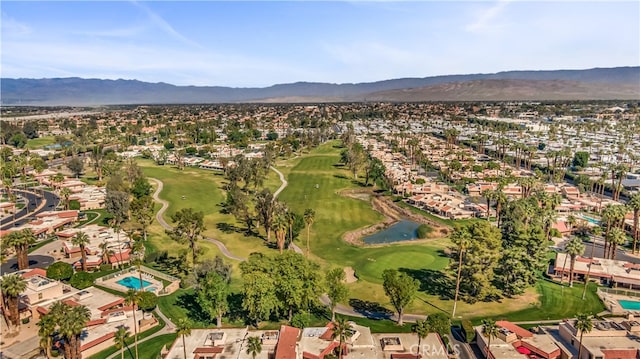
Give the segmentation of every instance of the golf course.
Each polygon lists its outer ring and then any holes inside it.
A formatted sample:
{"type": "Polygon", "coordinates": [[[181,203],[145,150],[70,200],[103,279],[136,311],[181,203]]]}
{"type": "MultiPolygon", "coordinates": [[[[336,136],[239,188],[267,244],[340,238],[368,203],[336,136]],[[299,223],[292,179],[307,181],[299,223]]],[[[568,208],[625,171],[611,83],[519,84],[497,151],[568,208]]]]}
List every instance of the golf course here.
{"type": "MultiPolygon", "coordinates": [[[[441,311],[450,314],[453,306],[454,277],[448,272],[449,258],[447,254],[450,241],[446,238],[401,242],[373,247],[350,245],[343,240],[344,233],[373,225],[383,220],[383,215],[373,210],[369,201],[341,196],[340,191],[363,188],[363,179],[355,180],[350,172],[340,164],[340,142],[324,143],[318,148],[290,159],[279,159],[274,165],[286,178],[288,185],[278,197],[297,213],[302,213],[308,208],[315,210],[315,219],[310,228],[310,258],[319,263],[322,269],[352,267],[358,280],[348,285],[350,300],[345,305],[362,301],[380,305],[391,310],[391,306],[382,288],[382,271],[391,268],[398,269],[419,280],[421,286],[417,297],[408,307],[406,312],[424,315],[441,311]]],[[[222,212],[222,204],[226,198],[224,187],[226,181],[222,173],[186,167],[183,171],[169,165],[159,166],[149,160],[140,160],[139,164],[147,176],[160,180],[164,185],[160,198],[170,203],[164,218],[171,224],[171,214],[187,206],[204,213],[205,230],[202,235],[220,240],[234,256],[246,258],[254,251],[276,256],[278,250],[265,242],[262,228],[259,236],[247,235],[246,228],[231,215],[222,212]]],[[[476,322],[487,317],[525,321],[560,319],[573,316],[579,312],[600,312],[604,308],[595,293],[596,286],[588,288],[586,301],[581,299],[582,285],[578,283],[572,289],[544,279],[541,273],[541,280],[521,296],[490,302],[467,303],[459,302],[456,319],[469,319],[476,322]]],[[[156,251],[167,251],[173,254],[186,251],[188,246],[172,241],[156,220],[150,228],[149,249],[156,251]]],[[[203,252],[201,258],[211,258],[222,253],[214,244],[202,240],[197,243],[203,252]]],[[[224,259],[233,265],[232,289],[238,292],[242,286],[237,260],[224,259]]],[[[264,185],[273,192],[282,184],[274,171],[270,171],[264,185]]],[[[307,233],[304,229],[295,242],[300,248],[306,248],[307,233]]],[[[175,298],[166,298],[161,301],[170,302],[175,298]]]]}

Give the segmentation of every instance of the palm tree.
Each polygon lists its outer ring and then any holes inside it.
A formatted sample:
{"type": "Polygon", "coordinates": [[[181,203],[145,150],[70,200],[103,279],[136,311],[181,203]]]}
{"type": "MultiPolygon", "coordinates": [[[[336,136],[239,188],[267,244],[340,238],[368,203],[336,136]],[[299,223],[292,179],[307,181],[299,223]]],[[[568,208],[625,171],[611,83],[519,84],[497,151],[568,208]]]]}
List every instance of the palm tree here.
{"type": "Polygon", "coordinates": [[[69,188],[65,187],[61,189],[60,190],[60,195],[62,198],[64,202],[64,209],[67,210],[69,209],[69,198],[71,194],[71,192],[69,188]]]}
{"type": "Polygon", "coordinates": [[[186,345],[185,336],[189,336],[191,333],[191,328],[192,324],[190,322],[187,318],[180,318],[176,323],[176,333],[177,335],[182,337],[182,341],[184,353],[184,359],[188,358],[187,357],[186,345]]]}
{"type": "MultiPolygon", "coordinates": [[[[135,353],[135,357],[138,358],[138,350],[137,333],[137,329],[138,323],[136,319],[136,314],[137,306],[139,302],[140,298],[140,293],[134,289],[129,289],[125,294],[124,299],[125,297],[125,304],[132,306],[132,310],[134,322],[134,337],[135,353]]],[[[142,287],[142,282],[140,284],[142,287]]]]}
{"type": "Polygon", "coordinates": [[[102,262],[106,264],[110,264],[109,257],[114,253],[113,251],[109,249],[109,243],[105,241],[104,241],[99,245],[100,251],[101,249],[102,262]]]}
{"type": "MultiPolygon", "coordinates": [[[[591,269],[593,262],[595,247],[596,240],[593,238],[592,242],[590,258],[590,262],[588,268],[587,275],[586,273],[582,296],[582,300],[585,300],[586,296],[587,286],[588,288],[589,277],[591,269]]],[[[598,236],[600,235],[602,230],[601,227],[597,226],[592,228],[592,232],[594,236],[598,236]]]]}
{"type": "Polygon", "coordinates": [[[38,330],[38,334],[40,338],[40,347],[45,350],[46,357],[51,359],[52,336],[56,330],[57,322],[53,316],[45,315],[40,318],[40,320],[37,324],[39,328],[38,330]]]}
{"type": "Polygon", "coordinates": [[[591,319],[588,315],[584,314],[579,314],[576,319],[575,326],[576,330],[580,333],[579,342],[579,347],[577,359],[581,359],[583,334],[586,332],[590,332],[593,328],[593,324],[591,319]]]}
{"type": "Polygon", "coordinates": [[[81,231],[80,231],[75,234],[75,236],[71,238],[71,243],[75,246],[79,246],[80,248],[82,259],[82,269],[85,273],[87,271],[86,262],[86,251],[85,249],[86,245],[90,244],[90,242],[89,238],[87,234],[81,231]]]}
{"type": "Polygon", "coordinates": [[[17,262],[19,270],[25,269],[29,267],[28,253],[28,249],[30,245],[36,242],[36,239],[31,229],[24,229],[24,230],[12,232],[7,235],[3,238],[4,244],[9,247],[13,247],[16,253],[17,262]]]}
{"type": "Polygon", "coordinates": [[[308,258],[310,250],[309,244],[310,232],[310,228],[313,223],[315,219],[315,211],[310,208],[306,208],[304,212],[304,219],[307,229],[307,237],[306,254],[308,258]]]}
{"type": "Polygon", "coordinates": [[[573,283],[574,275],[574,270],[576,257],[584,253],[585,247],[582,241],[579,237],[573,237],[567,244],[565,247],[565,251],[567,255],[571,258],[570,266],[569,287],[572,287],[573,283]]]}
{"type": "Polygon", "coordinates": [[[276,216],[273,224],[277,242],[277,245],[281,255],[283,252],[286,240],[286,235],[288,223],[286,217],[281,214],[276,216]]]}
{"type": "Polygon", "coordinates": [[[0,280],[0,286],[2,293],[4,304],[3,302],[3,307],[7,308],[10,316],[10,320],[18,331],[20,327],[19,308],[19,302],[20,294],[26,290],[26,282],[20,274],[9,274],[1,277],[0,280]]]}
{"type": "Polygon", "coordinates": [[[127,338],[128,338],[130,334],[128,330],[123,326],[119,326],[117,331],[114,334],[114,341],[116,345],[116,348],[119,348],[121,352],[121,359],[124,359],[124,349],[125,345],[124,343],[127,338]]]}
{"type": "Polygon", "coordinates": [[[252,355],[252,358],[255,359],[257,354],[261,353],[262,347],[261,339],[256,336],[252,336],[248,338],[247,348],[246,353],[252,355]]]}
{"type": "MultiPolygon", "coordinates": [[[[91,311],[85,306],[81,305],[72,307],[63,303],[55,313],[54,316],[59,324],[59,331],[64,339],[65,358],[76,359],[81,358],[81,336],[87,323],[91,317],[91,311]]],[[[54,312],[52,307],[51,312],[54,312]]]]}
{"type": "Polygon", "coordinates": [[[486,336],[487,336],[488,340],[486,356],[488,359],[490,354],[490,349],[492,338],[497,337],[497,336],[499,332],[499,328],[495,321],[495,320],[488,319],[482,321],[482,334],[486,336]]]}
{"type": "Polygon", "coordinates": [[[609,251],[609,258],[615,260],[618,245],[622,245],[626,240],[626,235],[622,229],[616,227],[611,229],[608,236],[608,240],[610,244],[609,251]]]}
{"type": "Polygon", "coordinates": [[[412,327],[412,331],[417,334],[418,338],[418,350],[417,355],[420,355],[421,349],[421,340],[426,337],[431,330],[429,323],[425,320],[417,320],[415,324],[412,327]]]}
{"type": "Polygon", "coordinates": [[[632,253],[635,254],[638,240],[639,238],[639,232],[640,210],[640,193],[635,193],[630,199],[626,205],[633,211],[633,244],[632,253]]]}
{"type": "Polygon", "coordinates": [[[352,335],[352,324],[348,321],[346,317],[338,317],[333,323],[333,328],[332,339],[339,339],[339,359],[342,359],[343,349],[344,344],[346,341],[346,339],[352,335]]]}
{"type": "Polygon", "coordinates": [[[457,307],[457,303],[459,295],[461,279],[462,265],[464,255],[471,242],[471,237],[469,232],[465,228],[460,228],[455,231],[452,236],[452,242],[457,245],[458,253],[458,263],[456,283],[456,288],[454,297],[454,301],[452,313],[452,318],[455,318],[455,315],[457,307]]]}

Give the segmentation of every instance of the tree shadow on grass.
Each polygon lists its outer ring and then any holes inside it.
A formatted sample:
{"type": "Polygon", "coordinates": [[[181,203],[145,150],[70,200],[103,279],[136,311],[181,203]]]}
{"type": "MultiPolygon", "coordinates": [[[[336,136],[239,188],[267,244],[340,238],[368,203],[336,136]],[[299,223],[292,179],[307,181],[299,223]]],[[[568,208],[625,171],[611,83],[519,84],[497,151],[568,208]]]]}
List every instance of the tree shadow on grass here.
{"type": "Polygon", "coordinates": [[[433,295],[437,296],[441,299],[446,300],[453,299],[454,295],[455,281],[450,278],[440,271],[437,271],[429,269],[416,269],[400,268],[399,271],[405,273],[420,282],[420,286],[419,290],[429,295],[433,295]]]}
{"type": "Polygon", "coordinates": [[[334,174],[333,176],[334,178],[343,179],[348,179],[348,177],[342,174],[334,174]]]}
{"type": "Polygon", "coordinates": [[[235,232],[238,233],[242,233],[246,232],[246,229],[235,226],[235,225],[223,222],[220,222],[216,224],[216,228],[226,234],[230,234],[235,232]]]}
{"type": "Polygon", "coordinates": [[[387,309],[377,302],[373,302],[354,298],[349,299],[349,305],[353,307],[354,311],[370,319],[390,319],[393,314],[391,310],[387,309]]]}
{"type": "Polygon", "coordinates": [[[187,312],[187,316],[190,320],[198,322],[206,323],[210,322],[208,315],[204,312],[200,306],[197,301],[197,295],[193,292],[186,292],[178,296],[175,304],[179,307],[185,309],[187,312]]]}

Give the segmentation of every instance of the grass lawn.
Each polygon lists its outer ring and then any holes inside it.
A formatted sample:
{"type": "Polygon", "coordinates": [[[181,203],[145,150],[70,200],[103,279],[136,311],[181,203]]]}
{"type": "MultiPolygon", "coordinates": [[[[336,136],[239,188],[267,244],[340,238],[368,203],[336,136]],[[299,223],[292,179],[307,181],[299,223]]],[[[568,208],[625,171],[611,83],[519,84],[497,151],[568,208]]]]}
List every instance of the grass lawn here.
{"type": "Polygon", "coordinates": [[[27,140],[26,148],[29,149],[37,149],[47,145],[51,145],[55,143],[55,140],[54,136],[43,136],[45,137],[41,137],[27,140]]]}
{"type": "Polygon", "coordinates": [[[594,314],[598,314],[606,309],[596,293],[597,285],[591,283],[588,288],[586,297],[584,301],[582,299],[582,293],[585,286],[581,283],[574,283],[574,287],[570,288],[551,281],[546,279],[540,279],[536,286],[536,289],[540,295],[540,302],[534,307],[514,312],[504,314],[500,317],[512,321],[522,321],[560,319],[572,317],[577,313],[594,314]]]}

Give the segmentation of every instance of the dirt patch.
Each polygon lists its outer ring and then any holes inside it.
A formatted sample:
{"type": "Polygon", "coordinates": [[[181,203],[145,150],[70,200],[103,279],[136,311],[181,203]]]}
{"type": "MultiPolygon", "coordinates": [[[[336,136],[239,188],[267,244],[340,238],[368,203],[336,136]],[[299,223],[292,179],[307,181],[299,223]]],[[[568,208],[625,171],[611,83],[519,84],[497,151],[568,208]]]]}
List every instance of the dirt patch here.
{"type": "Polygon", "coordinates": [[[368,235],[384,229],[402,219],[408,219],[418,223],[426,224],[434,228],[429,238],[440,238],[449,234],[450,228],[421,215],[412,212],[399,206],[387,197],[373,193],[371,190],[347,190],[339,192],[339,194],[347,197],[370,202],[373,209],[385,216],[382,222],[363,228],[345,233],[343,238],[347,243],[359,246],[364,246],[362,238],[368,235]]]}
{"type": "Polygon", "coordinates": [[[355,270],[351,267],[346,267],[344,268],[345,276],[345,281],[347,284],[356,282],[358,279],[355,275],[355,270]]]}

